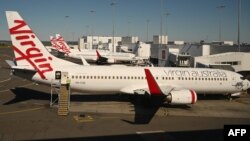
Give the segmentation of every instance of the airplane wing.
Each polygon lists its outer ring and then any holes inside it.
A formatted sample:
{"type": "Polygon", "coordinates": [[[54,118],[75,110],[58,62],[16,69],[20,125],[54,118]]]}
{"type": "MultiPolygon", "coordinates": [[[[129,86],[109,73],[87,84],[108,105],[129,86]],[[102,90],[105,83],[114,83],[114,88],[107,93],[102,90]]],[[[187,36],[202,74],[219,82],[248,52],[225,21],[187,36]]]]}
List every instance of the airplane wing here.
{"type": "Polygon", "coordinates": [[[149,123],[154,116],[155,114],[162,105],[162,104],[166,102],[170,104],[185,104],[183,105],[189,104],[193,104],[197,101],[197,97],[195,91],[192,90],[182,89],[175,86],[167,85],[162,85],[158,83],[157,82],[152,74],[149,69],[144,69],[146,77],[147,83],[148,84],[139,84],[134,86],[130,86],[122,89],[121,92],[134,93],[139,94],[139,97],[136,97],[142,99],[146,99],[140,96],[145,95],[149,95],[149,101],[145,101],[148,103],[145,103],[151,106],[149,107],[148,107],[146,111],[143,111],[141,106],[137,103],[135,102],[133,103],[135,107],[135,113],[134,122],[133,122],[126,120],[122,120],[124,121],[133,124],[145,124],[149,123]]]}
{"type": "Polygon", "coordinates": [[[144,70],[145,72],[147,83],[148,84],[141,84],[129,86],[122,89],[120,91],[124,93],[134,94],[145,95],[149,95],[152,97],[164,97],[166,102],[170,104],[192,104],[196,103],[197,99],[197,95],[195,91],[183,88],[176,86],[170,85],[172,84],[167,85],[165,84],[163,85],[157,82],[155,78],[152,74],[149,69],[145,68],[144,70]]]}
{"type": "Polygon", "coordinates": [[[82,57],[84,56],[80,56],[81,59],[84,66],[90,66],[89,62],[88,64],[87,61],[82,57]]]}

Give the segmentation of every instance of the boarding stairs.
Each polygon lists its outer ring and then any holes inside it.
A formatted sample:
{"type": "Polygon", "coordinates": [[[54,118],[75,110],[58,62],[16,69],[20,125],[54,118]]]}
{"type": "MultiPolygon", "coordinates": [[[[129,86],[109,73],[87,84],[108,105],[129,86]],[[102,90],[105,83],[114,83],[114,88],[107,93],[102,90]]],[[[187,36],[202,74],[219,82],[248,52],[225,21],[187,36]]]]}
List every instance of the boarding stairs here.
{"type": "Polygon", "coordinates": [[[69,96],[70,97],[69,93],[70,93],[69,87],[66,85],[61,85],[60,90],[58,102],[58,115],[63,116],[68,115],[69,111],[69,102],[70,100],[69,96]]]}
{"type": "Polygon", "coordinates": [[[51,92],[50,107],[54,107],[53,106],[57,101],[58,103],[57,108],[58,106],[58,110],[57,114],[60,116],[64,116],[68,115],[69,111],[70,99],[70,87],[65,84],[61,84],[60,81],[52,80],[51,85],[51,92]],[[57,97],[54,101],[53,96],[54,95],[55,95],[56,93],[57,97]]]}

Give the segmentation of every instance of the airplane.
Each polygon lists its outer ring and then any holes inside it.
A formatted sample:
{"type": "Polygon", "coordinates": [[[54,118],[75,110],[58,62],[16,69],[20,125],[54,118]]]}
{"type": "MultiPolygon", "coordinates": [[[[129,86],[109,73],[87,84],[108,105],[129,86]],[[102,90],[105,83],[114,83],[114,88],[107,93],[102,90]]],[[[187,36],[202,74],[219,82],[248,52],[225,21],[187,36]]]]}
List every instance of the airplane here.
{"type": "Polygon", "coordinates": [[[29,79],[38,83],[50,85],[55,76],[55,71],[67,72],[71,82],[70,86],[71,90],[87,93],[119,93],[143,95],[151,97],[162,97],[164,103],[175,104],[184,104],[184,105],[197,103],[197,93],[216,94],[225,94],[236,95],[247,90],[250,86],[250,82],[237,73],[225,70],[205,68],[184,68],[152,67],[125,67],[93,66],[88,66],[80,65],[57,58],[50,54],[35,34],[18,13],[14,11],[6,11],[6,16],[13,47],[15,58],[15,64],[8,61],[15,75],[29,79]]]}
{"type": "MultiPolygon", "coordinates": [[[[91,50],[83,49],[85,50],[80,50],[80,48],[76,49],[74,49],[70,48],[63,38],[60,34],[56,34],[56,37],[50,36],[50,40],[53,47],[60,53],[66,54],[64,55],[75,59],[81,59],[83,57],[86,61],[91,62],[96,62],[97,60],[97,58],[95,50],[91,50]]],[[[105,54],[109,52],[110,51],[101,51],[103,55],[104,54],[105,54]]]]}
{"type": "Polygon", "coordinates": [[[138,60],[138,57],[131,53],[113,52],[106,51],[100,50],[85,50],[75,49],[71,49],[60,34],[56,34],[56,38],[55,38],[52,36],[50,36],[50,39],[53,47],[55,47],[59,52],[63,52],[64,53],[68,56],[73,58],[80,59],[80,56],[83,56],[86,60],[91,62],[95,62],[98,64],[109,64],[122,63],[126,62],[129,63],[132,61],[138,60]]]}

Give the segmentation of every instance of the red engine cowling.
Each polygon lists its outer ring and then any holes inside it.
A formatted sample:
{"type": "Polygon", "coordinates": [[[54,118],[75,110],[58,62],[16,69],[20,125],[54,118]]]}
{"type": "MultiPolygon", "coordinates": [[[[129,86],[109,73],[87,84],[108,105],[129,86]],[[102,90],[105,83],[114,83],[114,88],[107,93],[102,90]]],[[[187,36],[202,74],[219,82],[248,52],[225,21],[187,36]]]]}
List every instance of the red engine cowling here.
{"type": "Polygon", "coordinates": [[[197,95],[195,91],[193,90],[180,90],[176,91],[171,91],[171,92],[167,97],[167,102],[171,104],[192,104],[196,103],[197,99],[197,95]]]}

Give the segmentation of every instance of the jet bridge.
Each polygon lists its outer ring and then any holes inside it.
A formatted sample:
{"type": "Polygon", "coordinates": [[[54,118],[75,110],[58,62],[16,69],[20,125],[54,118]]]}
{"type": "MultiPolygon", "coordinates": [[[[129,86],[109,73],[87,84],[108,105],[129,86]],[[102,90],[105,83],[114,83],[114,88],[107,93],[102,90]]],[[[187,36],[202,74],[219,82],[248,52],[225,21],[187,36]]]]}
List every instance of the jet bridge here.
{"type": "Polygon", "coordinates": [[[191,67],[193,59],[192,56],[191,56],[187,54],[176,54],[170,53],[169,60],[171,66],[182,67],[191,67]]]}

